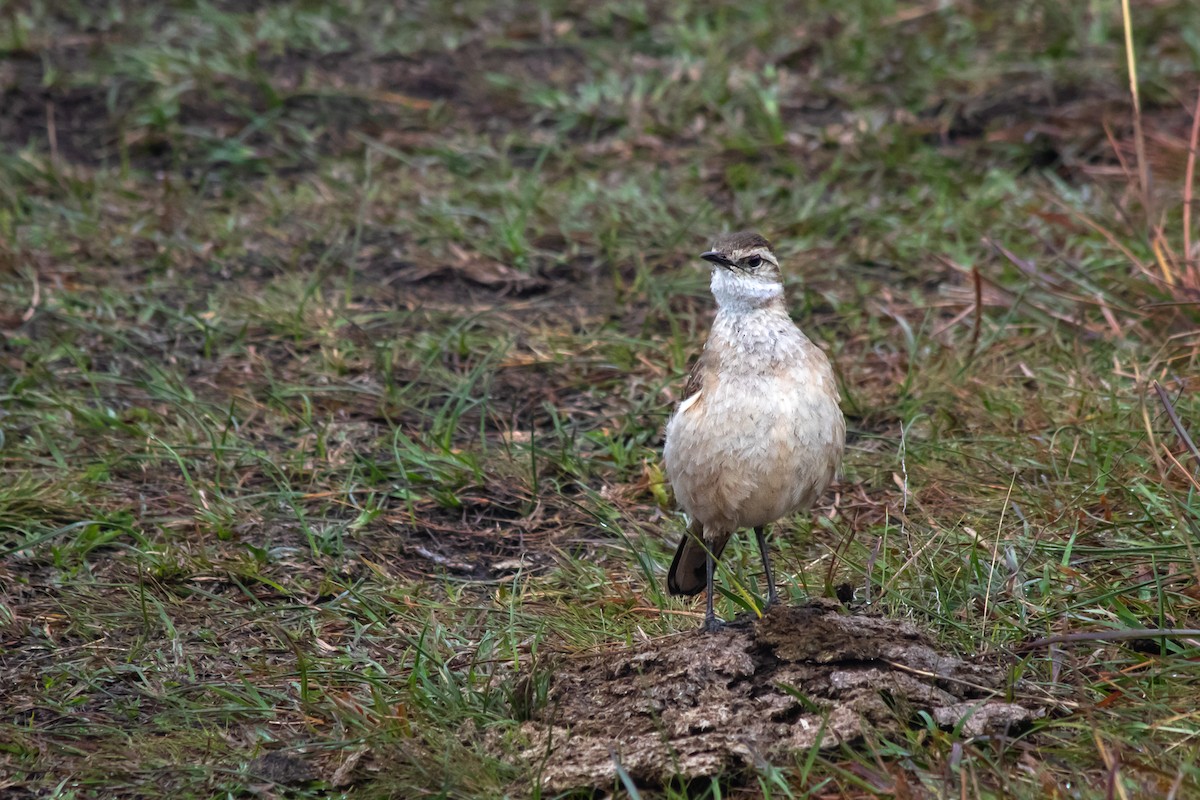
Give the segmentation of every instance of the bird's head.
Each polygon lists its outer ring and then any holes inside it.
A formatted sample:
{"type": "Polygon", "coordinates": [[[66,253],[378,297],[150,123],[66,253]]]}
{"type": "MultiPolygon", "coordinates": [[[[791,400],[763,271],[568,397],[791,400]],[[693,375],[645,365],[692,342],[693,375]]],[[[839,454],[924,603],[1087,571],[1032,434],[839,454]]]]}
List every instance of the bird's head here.
{"type": "Polygon", "coordinates": [[[783,297],[782,277],[777,260],[768,241],[758,233],[744,231],[719,236],[708,250],[699,256],[713,265],[712,291],[721,308],[760,307],[783,297]]]}

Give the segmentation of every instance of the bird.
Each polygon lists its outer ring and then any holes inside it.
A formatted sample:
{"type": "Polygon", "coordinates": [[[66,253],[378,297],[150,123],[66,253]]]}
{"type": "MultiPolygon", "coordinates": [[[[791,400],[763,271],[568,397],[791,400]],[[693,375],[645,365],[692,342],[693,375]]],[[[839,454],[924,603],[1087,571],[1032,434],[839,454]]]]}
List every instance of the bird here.
{"type": "Polygon", "coordinates": [[[768,588],[767,608],[778,602],[767,542],[767,525],[810,508],[829,486],[839,471],[845,444],[845,422],[833,369],[827,355],[798,328],[788,311],[779,263],[768,240],[756,232],[744,231],[720,235],[700,257],[711,265],[711,291],[718,309],[703,350],[691,369],[682,398],[667,424],[663,455],[666,475],[688,520],[688,528],[676,551],[667,576],[667,589],[672,596],[708,592],[703,632],[721,628],[713,607],[715,566],[731,536],[741,529],[754,529],[768,588]]]}

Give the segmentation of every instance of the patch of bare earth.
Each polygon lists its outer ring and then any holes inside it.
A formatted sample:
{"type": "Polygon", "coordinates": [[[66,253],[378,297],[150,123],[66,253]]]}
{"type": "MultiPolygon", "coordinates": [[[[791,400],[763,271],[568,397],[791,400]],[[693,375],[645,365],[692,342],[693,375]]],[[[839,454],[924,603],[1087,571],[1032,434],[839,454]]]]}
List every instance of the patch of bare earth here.
{"type": "Polygon", "coordinates": [[[72,76],[94,62],[89,50],[78,47],[0,57],[0,149],[34,148],[71,163],[92,166],[121,163],[149,171],[172,167],[188,169],[221,163],[224,157],[213,148],[234,138],[259,159],[268,159],[276,170],[311,169],[318,155],[357,153],[363,145],[358,135],[402,140],[406,146],[426,141],[426,112],[437,103],[461,126],[484,131],[530,124],[537,111],[522,100],[521,89],[533,85],[571,86],[587,73],[582,54],[569,47],[477,48],[403,56],[373,56],[355,51],[321,54],[300,52],[264,59],[260,70],[245,76],[223,75],[210,86],[180,90],[172,99],[178,111],[156,124],[143,122],[148,107],[161,114],[169,104],[156,96],[167,91],[144,80],[128,80],[120,84],[69,84],[53,78],[60,73],[72,76]]]}
{"type": "Polygon", "coordinates": [[[848,612],[833,603],[823,602],[801,607],[775,607],[757,623],[742,619],[712,634],[697,632],[568,661],[554,670],[546,702],[522,728],[530,746],[521,753],[531,766],[540,766],[543,789],[551,791],[613,787],[621,768],[639,785],[659,785],[746,768],[813,747],[831,748],[858,739],[868,730],[891,735],[908,725],[921,726],[921,711],[943,728],[958,728],[965,737],[1002,735],[1047,713],[1045,707],[1006,701],[1012,693],[1005,665],[974,663],[940,651],[929,637],[908,622],[848,612]]]}

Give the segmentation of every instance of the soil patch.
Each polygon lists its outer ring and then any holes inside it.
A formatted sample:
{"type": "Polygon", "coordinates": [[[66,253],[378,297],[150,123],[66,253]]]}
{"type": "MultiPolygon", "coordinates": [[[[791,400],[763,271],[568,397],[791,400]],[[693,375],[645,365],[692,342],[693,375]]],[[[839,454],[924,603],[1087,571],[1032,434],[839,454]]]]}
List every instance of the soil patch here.
{"type": "MultiPolygon", "coordinates": [[[[1012,76],[1011,80],[981,89],[967,97],[941,99],[921,113],[917,127],[929,129],[931,139],[949,144],[978,138],[993,144],[1017,145],[1026,149],[1030,168],[1060,167],[1063,177],[1071,177],[1074,169],[1127,179],[1127,165],[1136,159],[1128,87],[1111,76],[1050,81],[1040,74],[1012,76]]],[[[1186,162],[1191,116],[1190,107],[1174,99],[1151,96],[1142,96],[1143,127],[1150,146],[1147,151],[1155,171],[1181,175],[1186,162]]]]}
{"type": "Polygon", "coordinates": [[[888,734],[922,723],[921,711],[943,728],[958,727],[964,737],[1003,734],[1046,713],[1034,704],[1009,703],[1008,671],[1004,666],[978,664],[938,651],[931,639],[908,622],[848,612],[829,601],[801,607],[776,607],[756,623],[744,618],[713,634],[691,633],[557,665],[544,704],[522,728],[531,742],[523,757],[542,767],[543,788],[553,792],[585,788],[608,790],[618,781],[618,766],[640,785],[658,785],[721,773],[817,746],[825,748],[856,740],[868,729],[888,734]]]}
{"type": "MultiPolygon", "coordinates": [[[[95,166],[127,160],[132,167],[149,171],[172,167],[199,174],[216,166],[241,166],[251,170],[298,170],[311,168],[317,156],[355,153],[363,147],[355,133],[376,137],[407,129],[426,130],[425,113],[436,103],[442,103],[460,125],[482,130],[528,124],[538,111],[522,99],[530,85],[571,86],[586,75],[585,59],[577,50],[565,47],[498,48],[480,51],[467,47],[451,52],[426,52],[411,56],[368,57],[351,51],[321,55],[299,52],[265,60],[251,78],[224,76],[211,85],[177,94],[177,118],[151,125],[140,118],[161,105],[149,83],[136,81],[80,85],[46,84],[47,67],[39,57],[20,55],[0,59],[0,97],[6,112],[0,119],[0,146],[16,149],[31,146],[72,163],[95,166]],[[225,147],[231,140],[242,149],[225,147]]],[[[54,57],[71,65],[89,63],[87,55],[74,51],[54,57]]]]}
{"type": "MultiPolygon", "coordinates": [[[[97,154],[105,150],[111,138],[109,115],[109,88],[101,86],[45,86],[44,82],[46,66],[41,59],[33,56],[11,56],[0,61],[0,104],[5,110],[0,116],[0,146],[16,150],[32,145],[72,162],[97,163],[97,154]]],[[[122,102],[125,92],[114,91],[114,102],[122,102]]],[[[73,64],[80,59],[74,59],[67,64],[73,64]]]]}

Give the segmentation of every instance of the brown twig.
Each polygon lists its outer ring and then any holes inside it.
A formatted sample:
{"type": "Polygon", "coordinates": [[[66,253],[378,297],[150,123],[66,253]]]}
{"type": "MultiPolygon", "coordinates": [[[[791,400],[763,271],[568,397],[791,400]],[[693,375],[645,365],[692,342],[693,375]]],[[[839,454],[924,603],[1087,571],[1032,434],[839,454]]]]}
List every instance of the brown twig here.
{"type": "MultiPolygon", "coordinates": [[[[1106,119],[1102,124],[1106,137],[1125,179],[1131,181],[1132,177],[1123,152],[1122,151],[1116,137],[1106,119]]],[[[1124,208],[1118,203],[1114,202],[1114,207],[1124,216],[1124,208]]]]}
{"type": "Polygon", "coordinates": [[[1098,641],[1122,641],[1139,639],[1154,638],[1200,637],[1200,629],[1192,628],[1168,628],[1166,629],[1134,629],[1099,631],[1092,631],[1046,637],[1014,648],[1014,652],[1026,652],[1059,644],[1063,644],[1098,641]]]}
{"type": "Polygon", "coordinates": [[[969,365],[973,358],[980,338],[983,312],[982,293],[982,278],[977,265],[972,265],[972,275],[974,294],[975,312],[967,361],[969,365]]]}

